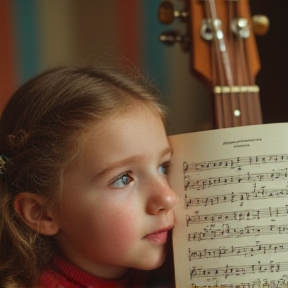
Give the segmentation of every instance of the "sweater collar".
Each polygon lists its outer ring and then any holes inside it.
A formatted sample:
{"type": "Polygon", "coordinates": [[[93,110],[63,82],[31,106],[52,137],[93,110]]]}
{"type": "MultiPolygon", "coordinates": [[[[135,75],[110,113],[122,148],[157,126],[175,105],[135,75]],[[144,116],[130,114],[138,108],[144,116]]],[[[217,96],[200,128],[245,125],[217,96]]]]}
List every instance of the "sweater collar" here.
{"type": "Polygon", "coordinates": [[[87,272],[82,270],[66,260],[61,257],[56,257],[54,263],[54,268],[60,275],[64,277],[63,279],[65,279],[72,284],[71,287],[85,287],[94,288],[101,287],[114,288],[129,287],[131,282],[131,272],[125,277],[120,279],[114,280],[104,279],[93,275],[87,272]]]}

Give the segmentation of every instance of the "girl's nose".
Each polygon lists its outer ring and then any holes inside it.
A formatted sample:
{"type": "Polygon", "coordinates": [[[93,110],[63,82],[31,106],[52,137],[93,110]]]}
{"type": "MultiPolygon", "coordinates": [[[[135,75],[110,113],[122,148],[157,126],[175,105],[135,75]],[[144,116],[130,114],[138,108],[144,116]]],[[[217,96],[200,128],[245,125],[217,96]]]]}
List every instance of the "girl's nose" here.
{"type": "Polygon", "coordinates": [[[157,214],[165,211],[167,212],[173,209],[178,202],[178,198],[177,194],[173,191],[165,180],[165,182],[163,181],[156,181],[152,187],[150,187],[150,191],[148,200],[147,205],[147,212],[150,214],[157,214]]]}

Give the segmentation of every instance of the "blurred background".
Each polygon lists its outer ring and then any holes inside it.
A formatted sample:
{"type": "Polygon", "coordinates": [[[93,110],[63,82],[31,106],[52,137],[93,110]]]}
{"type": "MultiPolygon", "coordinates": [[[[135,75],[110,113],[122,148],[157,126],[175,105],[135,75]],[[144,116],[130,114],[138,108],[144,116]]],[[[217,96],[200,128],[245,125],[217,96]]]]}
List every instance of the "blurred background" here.
{"type": "MultiPolygon", "coordinates": [[[[161,92],[164,100],[172,112],[170,133],[175,134],[202,130],[211,127],[212,113],[210,94],[202,83],[190,73],[190,54],[183,52],[180,46],[176,44],[171,47],[164,46],[158,39],[161,32],[173,29],[185,33],[186,29],[185,23],[176,20],[168,26],[158,22],[157,12],[161,0],[0,0],[0,114],[14,90],[25,81],[46,69],[61,65],[71,64],[78,65],[102,62],[125,63],[139,67],[144,73],[158,88],[161,92]]],[[[252,14],[266,14],[270,20],[270,29],[267,35],[261,37],[257,37],[257,41],[262,68],[256,79],[257,83],[260,87],[260,92],[264,122],[285,122],[288,118],[287,108],[288,101],[286,95],[287,60],[288,44],[286,39],[288,0],[249,0],[252,14]]],[[[173,0],[175,8],[180,10],[184,8],[185,0],[173,0]]]]}

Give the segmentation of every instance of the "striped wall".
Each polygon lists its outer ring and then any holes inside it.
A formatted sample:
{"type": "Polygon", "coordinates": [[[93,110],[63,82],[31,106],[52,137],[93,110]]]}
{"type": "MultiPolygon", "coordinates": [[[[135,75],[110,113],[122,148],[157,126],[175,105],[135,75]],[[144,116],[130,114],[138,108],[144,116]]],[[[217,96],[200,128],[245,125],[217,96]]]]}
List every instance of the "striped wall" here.
{"type": "Polygon", "coordinates": [[[103,59],[119,62],[120,59],[127,59],[135,65],[141,67],[150,80],[158,87],[171,111],[172,124],[171,129],[172,133],[178,133],[199,130],[202,124],[210,120],[210,113],[207,93],[203,86],[190,75],[189,68],[189,55],[182,52],[179,46],[167,47],[158,41],[159,34],[165,30],[173,28],[184,30],[184,24],[177,22],[169,27],[160,24],[157,18],[157,12],[160,0],[64,0],[0,0],[0,111],[2,111],[10,96],[17,87],[27,80],[45,69],[64,64],[81,64],[94,63],[103,59]]]}
{"type": "Polygon", "coordinates": [[[16,79],[16,75],[17,71],[16,66],[16,58],[15,60],[16,51],[13,34],[14,33],[12,17],[12,11],[11,2],[8,0],[2,0],[0,8],[0,111],[2,110],[9,96],[15,88],[17,80],[16,79]]]}

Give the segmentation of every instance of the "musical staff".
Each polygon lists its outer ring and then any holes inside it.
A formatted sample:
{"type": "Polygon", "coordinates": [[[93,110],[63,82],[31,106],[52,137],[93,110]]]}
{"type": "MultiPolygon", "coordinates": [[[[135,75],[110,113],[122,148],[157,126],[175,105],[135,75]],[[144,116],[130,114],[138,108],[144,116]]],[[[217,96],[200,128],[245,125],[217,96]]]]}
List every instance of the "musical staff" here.
{"type": "Polygon", "coordinates": [[[214,223],[216,222],[231,221],[252,220],[265,218],[270,217],[280,217],[288,215],[288,204],[284,207],[276,207],[272,208],[270,207],[262,209],[252,209],[239,211],[235,211],[219,213],[209,214],[203,215],[199,215],[195,213],[197,215],[186,215],[186,221],[187,227],[194,224],[210,222],[214,223]]]}
{"type": "Polygon", "coordinates": [[[208,249],[198,250],[188,249],[188,253],[189,261],[199,259],[214,258],[218,258],[236,256],[246,256],[244,257],[252,256],[260,254],[266,254],[279,253],[288,251],[288,243],[271,243],[267,244],[261,244],[235,247],[233,246],[226,248],[222,246],[217,249],[208,249]]]}
{"type": "Polygon", "coordinates": [[[270,263],[268,264],[261,264],[260,261],[255,265],[248,265],[232,266],[226,265],[225,267],[213,268],[205,268],[205,269],[193,267],[194,268],[190,268],[190,279],[192,280],[193,278],[200,277],[223,277],[226,279],[230,276],[236,276],[249,274],[269,272],[270,273],[276,272],[287,271],[288,267],[288,262],[276,262],[270,261],[270,263]]]}
{"type": "Polygon", "coordinates": [[[188,197],[186,193],[185,198],[185,203],[187,208],[191,208],[195,206],[201,206],[214,205],[222,203],[231,203],[239,201],[257,200],[264,199],[284,197],[288,196],[288,189],[267,189],[263,188],[249,192],[242,192],[235,194],[237,193],[232,192],[228,194],[216,195],[206,197],[198,198],[188,197]]]}
{"type": "Polygon", "coordinates": [[[237,175],[231,175],[220,177],[212,177],[205,179],[200,179],[196,180],[189,176],[185,176],[184,185],[185,190],[191,189],[195,189],[199,190],[208,188],[214,186],[226,185],[230,184],[249,183],[265,181],[283,180],[287,180],[288,173],[287,168],[279,171],[273,171],[265,173],[248,173],[237,175]]]}
{"type": "Polygon", "coordinates": [[[279,225],[257,226],[248,226],[241,228],[234,228],[229,226],[229,224],[223,224],[223,228],[216,228],[211,225],[205,228],[203,232],[188,233],[188,241],[195,241],[212,240],[216,239],[235,238],[248,237],[252,236],[269,235],[273,235],[288,234],[288,225],[279,225]]]}
{"type": "Polygon", "coordinates": [[[267,278],[263,280],[258,279],[255,281],[248,282],[228,283],[222,284],[224,283],[217,283],[217,280],[212,286],[210,282],[208,285],[197,285],[196,283],[192,283],[189,287],[190,288],[288,288],[288,284],[287,275],[285,275],[281,278],[274,279],[272,278],[269,282],[267,278]]]}
{"type": "Polygon", "coordinates": [[[261,165],[265,164],[274,163],[288,162],[288,154],[282,154],[278,155],[264,155],[245,157],[239,157],[220,160],[203,162],[199,163],[191,163],[189,164],[186,162],[183,163],[183,167],[184,173],[191,172],[202,171],[216,169],[224,169],[222,168],[236,169],[241,170],[242,165],[243,166],[254,165],[261,165]]]}

